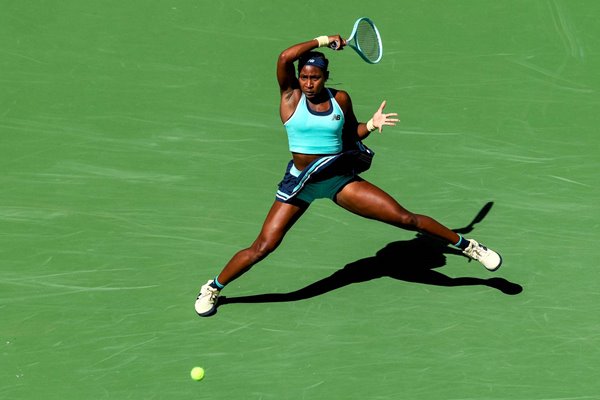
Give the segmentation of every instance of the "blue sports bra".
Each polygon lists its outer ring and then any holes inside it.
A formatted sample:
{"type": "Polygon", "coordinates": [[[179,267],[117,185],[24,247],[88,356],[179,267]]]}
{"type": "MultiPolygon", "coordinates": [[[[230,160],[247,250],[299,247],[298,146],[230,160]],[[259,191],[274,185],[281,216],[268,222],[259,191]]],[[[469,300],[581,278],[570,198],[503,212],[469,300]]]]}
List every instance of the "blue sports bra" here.
{"type": "Polygon", "coordinates": [[[345,119],[343,112],[329,89],[325,88],[329,96],[329,100],[330,106],[328,111],[322,112],[317,112],[310,110],[304,92],[292,116],[283,124],[287,132],[289,144],[289,151],[304,154],[336,154],[342,152],[342,132],[345,119]]]}

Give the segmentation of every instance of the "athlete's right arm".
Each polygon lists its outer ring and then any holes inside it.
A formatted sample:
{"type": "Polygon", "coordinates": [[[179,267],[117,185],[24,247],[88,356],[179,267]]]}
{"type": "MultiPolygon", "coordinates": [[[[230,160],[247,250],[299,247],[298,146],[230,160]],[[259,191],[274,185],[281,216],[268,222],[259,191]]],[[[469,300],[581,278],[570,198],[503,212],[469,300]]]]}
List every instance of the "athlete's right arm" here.
{"type": "Polygon", "coordinates": [[[298,84],[293,63],[298,60],[301,55],[319,46],[316,39],[312,40],[293,45],[285,50],[279,55],[277,63],[277,79],[282,96],[286,93],[298,87],[298,84]]]}
{"type": "Polygon", "coordinates": [[[301,55],[319,46],[318,41],[314,38],[313,40],[297,44],[290,47],[285,50],[279,55],[277,63],[277,78],[279,86],[281,99],[280,102],[280,118],[284,124],[290,118],[294,111],[300,98],[299,84],[295,73],[294,62],[298,60],[301,55]]]}
{"type": "MultiPolygon", "coordinates": [[[[297,81],[294,68],[294,62],[298,60],[301,56],[303,54],[316,48],[326,46],[333,41],[339,41],[344,40],[338,35],[331,36],[323,36],[304,42],[293,45],[282,52],[279,56],[277,63],[277,77],[281,94],[299,87],[297,81]],[[322,39],[325,42],[321,43],[322,39]]],[[[343,49],[343,46],[338,49],[339,50],[343,49]]]]}

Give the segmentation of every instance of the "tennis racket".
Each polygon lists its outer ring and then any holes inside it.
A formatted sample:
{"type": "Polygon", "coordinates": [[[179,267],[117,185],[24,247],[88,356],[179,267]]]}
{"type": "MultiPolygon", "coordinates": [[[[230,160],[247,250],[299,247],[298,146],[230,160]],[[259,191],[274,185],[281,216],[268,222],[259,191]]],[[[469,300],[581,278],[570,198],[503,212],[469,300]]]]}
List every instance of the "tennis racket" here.
{"type": "MultiPolygon", "coordinates": [[[[381,36],[373,21],[366,17],[363,17],[358,19],[355,23],[351,34],[346,41],[346,44],[356,51],[362,59],[369,63],[374,64],[378,63],[381,59],[383,55],[383,50],[381,36]]],[[[337,41],[335,41],[329,45],[334,50],[338,48],[341,44],[337,41]]]]}

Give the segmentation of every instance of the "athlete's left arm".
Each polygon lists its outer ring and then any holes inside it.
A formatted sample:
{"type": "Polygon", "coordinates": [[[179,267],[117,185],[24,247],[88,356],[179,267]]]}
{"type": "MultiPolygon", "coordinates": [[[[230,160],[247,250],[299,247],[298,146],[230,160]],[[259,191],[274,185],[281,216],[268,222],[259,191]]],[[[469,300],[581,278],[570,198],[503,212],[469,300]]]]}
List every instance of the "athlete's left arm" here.
{"type": "Polygon", "coordinates": [[[351,98],[347,92],[340,90],[335,94],[335,98],[344,113],[345,123],[344,121],[343,133],[345,141],[352,142],[365,139],[370,133],[366,127],[366,124],[358,122],[353,109],[351,98]]]}
{"type": "Polygon", "coordinates": [[[351,135],[360,140],[366,139],[372,131],[377,130],[381,133],[384,125],[395,126],[393,125],[400,120],[396,118],[397,113],[390,113],[384,114],[383,111],[387,102],[383,100],[383,102],[371,119],[371,120],[365,123],[358,122],[354,112],[351,99],[347,92],[339,90],[334,97],[342,109],[345,117],[344,134],[347,137],[351,135]]]}

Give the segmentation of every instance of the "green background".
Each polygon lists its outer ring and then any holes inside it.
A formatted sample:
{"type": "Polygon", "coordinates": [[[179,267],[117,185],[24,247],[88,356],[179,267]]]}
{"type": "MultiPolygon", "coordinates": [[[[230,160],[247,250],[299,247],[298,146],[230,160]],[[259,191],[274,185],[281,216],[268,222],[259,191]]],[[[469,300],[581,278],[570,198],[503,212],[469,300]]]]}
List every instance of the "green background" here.
{"type": "Polygon", "coordinates": [[[555,0],[348,1],[333,3],[252,0],[78,1],[2,1],[0,22],[0,399],[509,399],[600,399],[598,252],[600,217],[599,162],[600,2],[555,0]],[[403,122],[367,140],[377,154],[373,168],[363,176],[389,192],[410,210],[432,216],[453,228],[465,227],[489,201],[494,205],[470,235],[501,252],[506,264],[494,275],[460,257],[432,247],[417,249],[411,233],[358,218],[325,201],[316,203],[290,233],[277,252],[222,292],[230,299],[213,318],[198,319],[192,305],[200,286],[215,275],[234,252],[250,243],[257,234],[289,157],[285,134],[279,120],[275,65],[278,53],[289,45],[324,34],[348,34],[356,17],[367,15],[377,23],[384,40],[384,58],[379,65],[367,65],[351,50],[327,54],[331,61],[330,86],[350,91],[359,120],[367,120],[385,98],[403,122]],[[333,284],[303,300],[293,295],[239,298],[261,294],[293,292],[326,278],[333,284]],[[188,371],[197,364],[207,370],[203,382],[192,382],[188,371]],[[388,245],[398,250],[383,258],[374,256],[388,245]],[[422,274],[398,273],[426,266],[422,274]],[[343,280],[346,265],[357,267],[343,280]]]}

